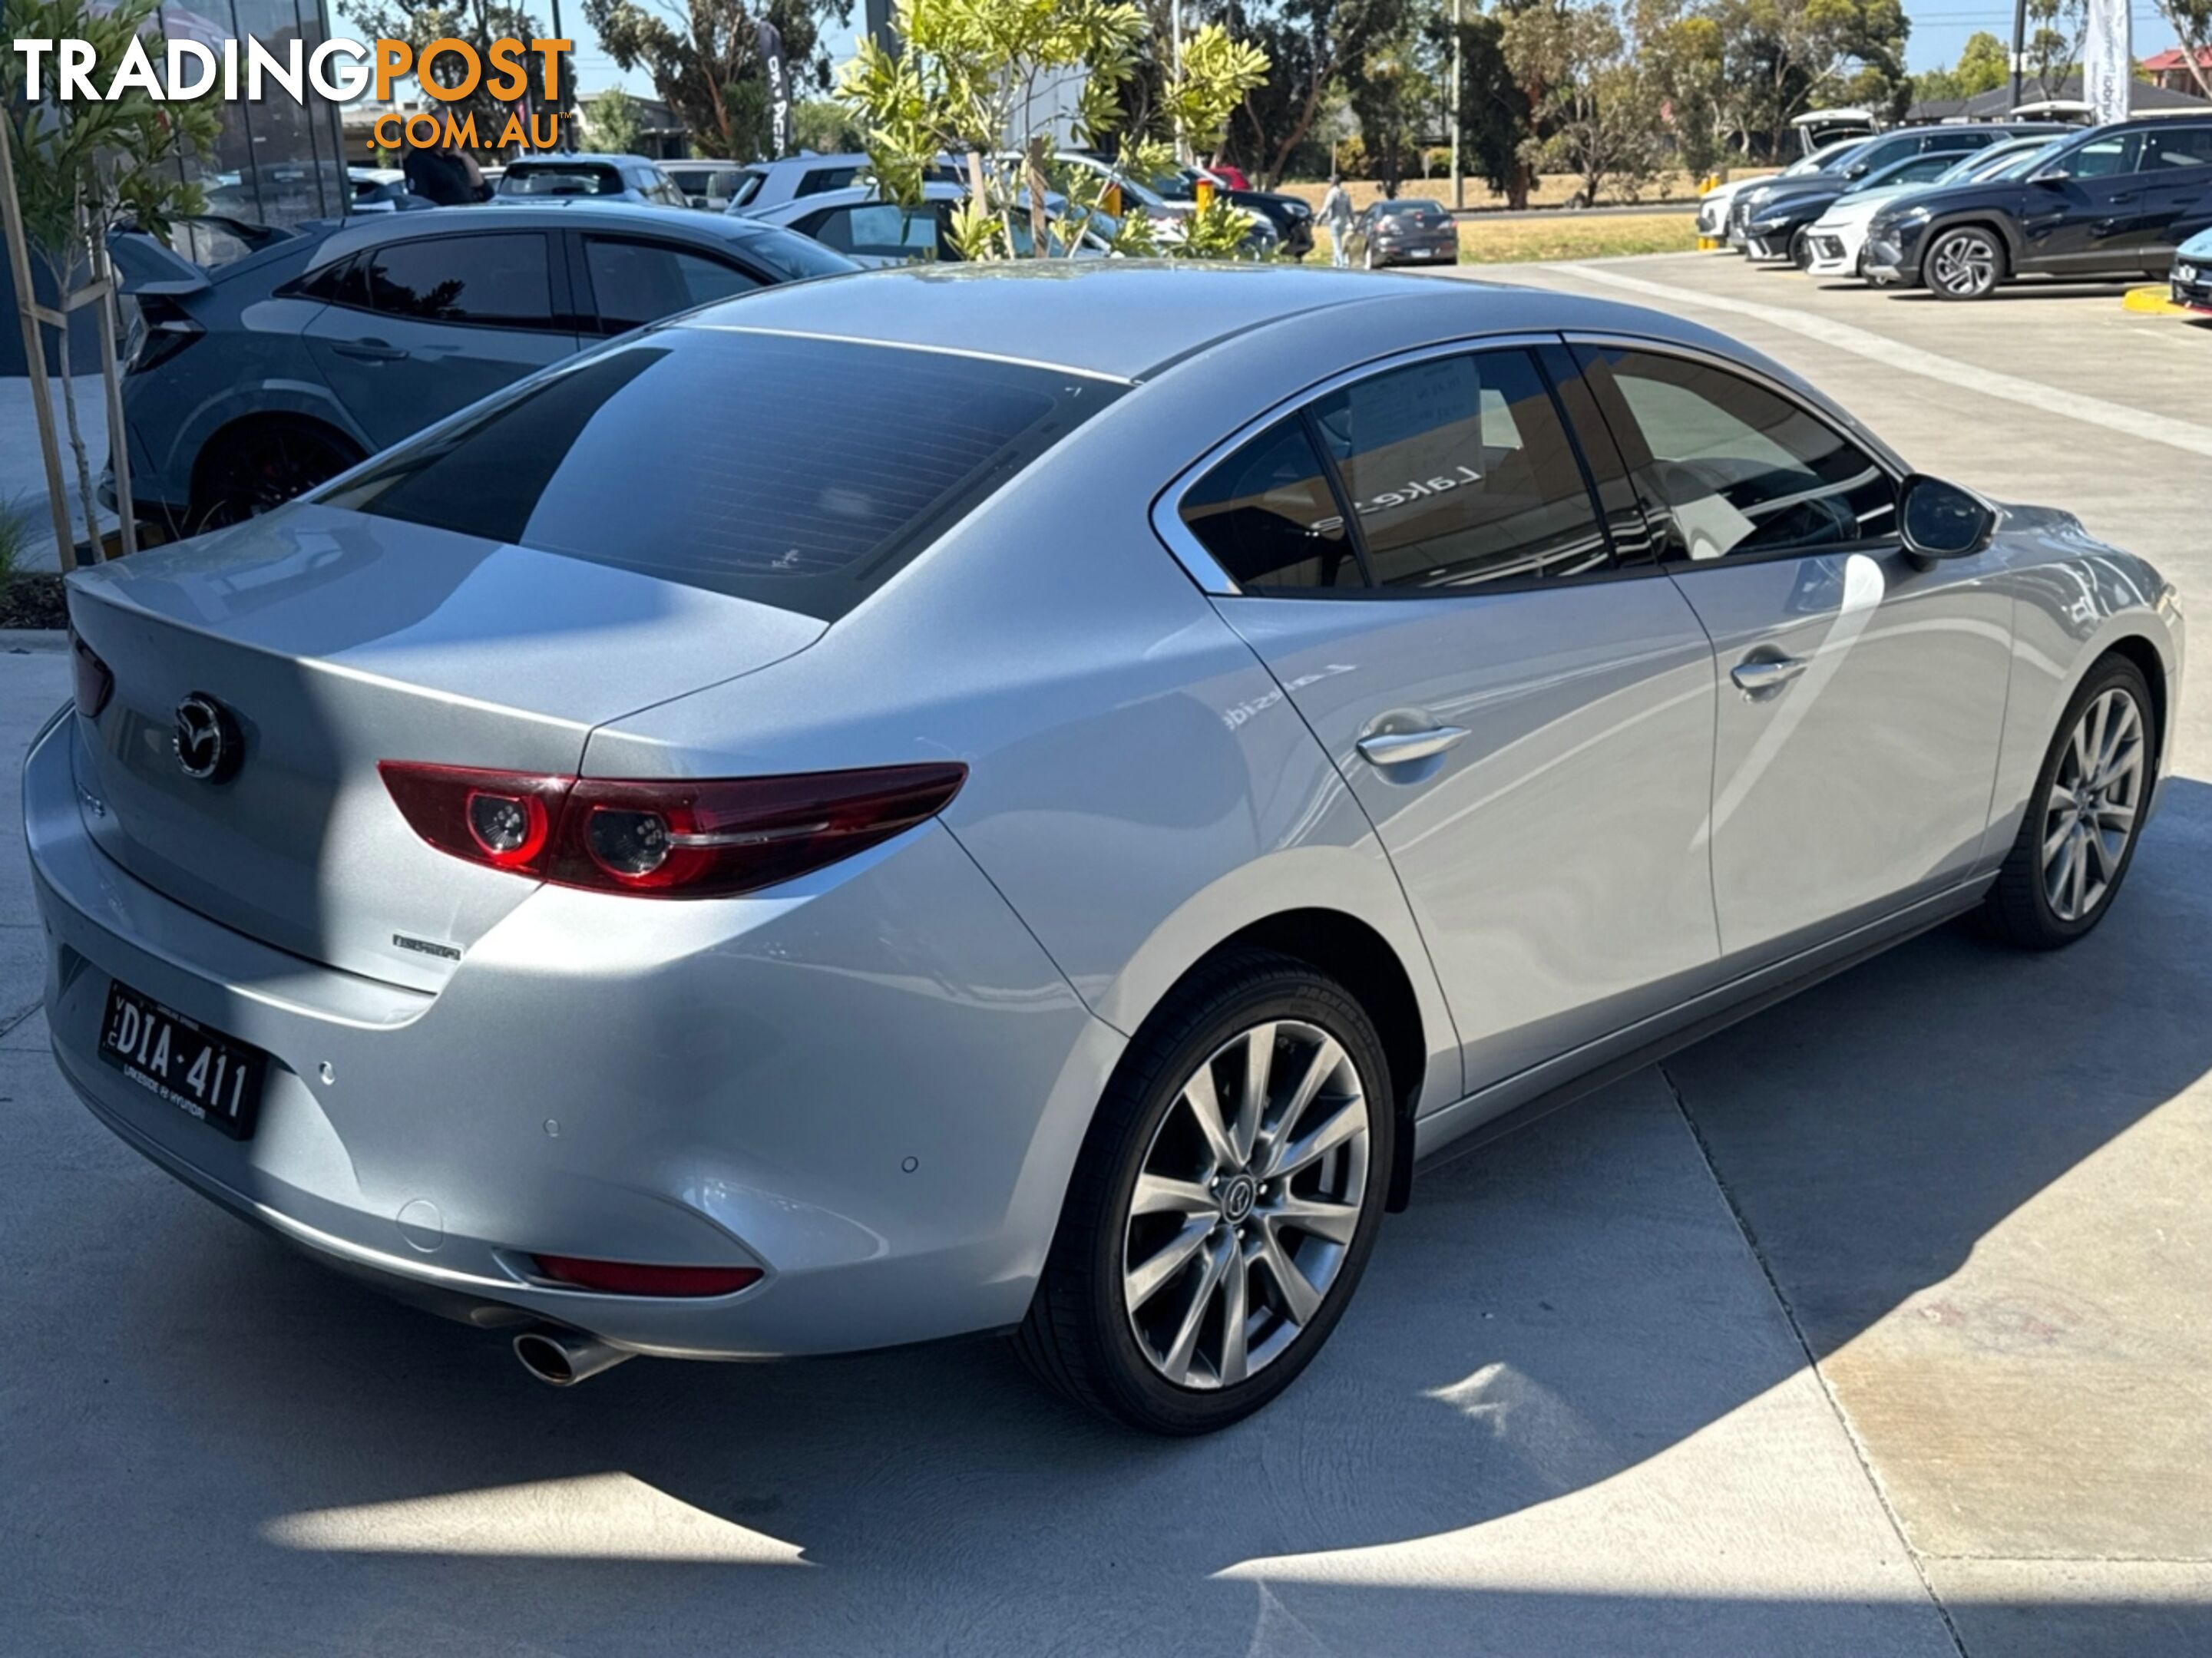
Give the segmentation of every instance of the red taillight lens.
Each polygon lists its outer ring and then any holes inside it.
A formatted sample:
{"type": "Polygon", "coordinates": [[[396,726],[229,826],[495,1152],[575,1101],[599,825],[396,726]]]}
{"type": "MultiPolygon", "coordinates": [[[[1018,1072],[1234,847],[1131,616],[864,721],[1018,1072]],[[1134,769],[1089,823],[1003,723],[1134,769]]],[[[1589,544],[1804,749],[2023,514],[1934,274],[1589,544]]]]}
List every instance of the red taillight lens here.
{"type": "Polygon", "coordinates": [[[109,700],[114,686],[112,671],[84,641],[70,634],[74,701],[77,712],[88,720],[96,719],[109,700]]]}
{"type": "Polygon", "coordinates": [[[966,778],[964,765],[943,763],[746,779],[684,780],[582,779],[387,761],[378,768],[403,816],[424,840],[454,856],[561,884],[666,897],[728,896],[775,884],[859,853],[933,817],[951,800],[966,778]]]}
{"type": "Polygon", "coordinates": [[[729,1294],[750,1286],[764,1277],[762,1268],[745,1266],[667,1266],[539,1254],[532,1258],[539,1272],[546,1278],[578,1288],[616,1294],[667,1297],[703,1297],[729,1294]]]}

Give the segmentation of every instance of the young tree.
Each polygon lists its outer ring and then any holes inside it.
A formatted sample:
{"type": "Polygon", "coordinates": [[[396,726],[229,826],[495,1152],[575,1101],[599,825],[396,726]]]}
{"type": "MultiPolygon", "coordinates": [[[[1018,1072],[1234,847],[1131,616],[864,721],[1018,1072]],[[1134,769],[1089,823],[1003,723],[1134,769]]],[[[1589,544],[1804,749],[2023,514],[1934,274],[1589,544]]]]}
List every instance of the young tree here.
{"type": "Polygon", "coordinates": [[[634,154],[640,139],[640,119],[636,101],[619,86],[596,96],[583,113],[583,149],[592,152],[617,155],[634,154]]]}
{"type": "Polygon", "coordinates": [[[2028,27],[2024,71],[2045,98],[2056,96],[2068,77],[2076,70],[2088,25],[2087,0],[2026,0],[2028,27]]]}
{"type": "Polygon", "coordinates": [[[763,16],[781,32],[793,83],[826,89],[831,82],[830,65],[819,39],[823,18],[850,19],[849,0],[584,0],[584,12],[610,56],[626,71],[642,68],[653,80],[656,96],[667,104],[697,143],[718,155],[740,159],[764,152],[769,141],[768,101],[756,24],[763,16]]]}
{"type": "MultiPolygon", "coordinates": [[[[0,58],[0,120],[6,120],[14,179],[27,245],[46,267],[62,306],[98,280],[113,278],[106,252],[110,236],[127,229],[166,237],[175,217],[200,210],[198,187],[184,182],[179,161],[211,155],[219,126],[209,98],[168,103],[135,86],[98,101],[64,100],[50,65],[34,97],[24,82],[22,57],[12,52],[0,58]]],[[[166,39],[152,28],[156,1],[9,0],[0,15],[12,39],[81,39],[93,49],[90,80],[105,93],[137,48],[156,64],[165,60],[166,39]]],[[[80,422],[67,319],[58,332],[57,357],[66,423],[88,543],[100,557],[93,474],[80,422]]],[[[104,374],[110,374],[115,301],[106,294],[94,301],[101,307],[104,374]]],[[[112,377],[106,385],[111,427],[120,407],[118,388],[112,377]]],[[[133,502],[118,489],[128,546],[133,502]]]]}
{"type": "MultiPolygon", "coordinates": [[[[1055,169],[1050,157],[1060,143],[1080,144],[1123,129],[1120,89],[1131,74],[1146,29],[1142,12],[1123,0],[899,0],[896,15],[902,48],[895,57],[868,39],[843,71],[838,96],[855,114],[878,186],[890,198],[918,208],[927,170],[945,151],[964,156],[970,186],[951,233],[964,258],[1010,258],[1024,245],[1032,258],[1073,252],[1079,239],[1072,230],[1056,238],[1048,222],[1046,196],[1056,185],[1066,199],[1064,218],[1076,225],[1094,222],[1104,208],[1109,181],[1086,169],[1055,169]]],[[[1122,137],[1118,164],[1131,177],[1156,177],[1173,163],[1167,133],[1201,149],[1216,144],[1234,106],[1268,71],[1265,55],[1209,24],[1185,39],[1178,65],[1166,76],[1152,133],[1122,137]]],[[[1118,251],[1224,257],[1238,250],[1249,229],[1243,216],[1217,199],[1182,222],[1181,238],[1162,250],[1141,212],[1116,221],[1111,236],[1118,251]]]]}
{"type": "Polygon", "coordinates": [[[1960,89],[1958,96],[1971,97],[2007,85],[2010,72],[2008,48],[1996,35],[1987,31],[1976,31],[1965,42],[1955,70],[1960,89]]]}
{"type": "Polygon", "coordinates": [[[1505,25],[1505,52],[1524,85],[1537,84],[1547,88],[1534,112],[1542,134],[1524,143],[1524,154],[1534,166],[1574,173],[1581,181],[1579,197],[1583,205],[1596,205],[1607,182],[1616,183],[1632,196],[1656,176],[1660,158],[1658,111],[1650,85],[1629,57],[1626,38],[1607,0],[1553,0],[1514,15],[1505,25]]]}

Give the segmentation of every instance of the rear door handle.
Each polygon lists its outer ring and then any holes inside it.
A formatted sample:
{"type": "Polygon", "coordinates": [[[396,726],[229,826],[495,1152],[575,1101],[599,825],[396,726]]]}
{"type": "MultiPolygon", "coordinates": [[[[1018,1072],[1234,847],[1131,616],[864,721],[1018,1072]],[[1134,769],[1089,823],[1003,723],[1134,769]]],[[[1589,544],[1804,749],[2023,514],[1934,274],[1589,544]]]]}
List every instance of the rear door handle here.
{"type": "Polygon", "coordinates": [[[393,346],[383,341],[370,339],[355,339],[334,343],[331,349],[339,355],[363,361],[394,361],[406,358],[410,354],[407,349],[393,346]]]}
{"type": "Polygon", "coordinates": [[[1444,726],[1419,731],[1376,733],[1358,739],[1357,746],[1361,756],[1379,768],[1407,763],[1442,754],[1469,736],[1469,728],[1444,726]]]}
{"type": "Polygon", "coordinates": [[[1746,660],[1731,670],[1731,679],[1747,696],[1755,697],[1778,690],[1805,671],[1809,663],[1802,659],[1776,658],[1746,660]]]}

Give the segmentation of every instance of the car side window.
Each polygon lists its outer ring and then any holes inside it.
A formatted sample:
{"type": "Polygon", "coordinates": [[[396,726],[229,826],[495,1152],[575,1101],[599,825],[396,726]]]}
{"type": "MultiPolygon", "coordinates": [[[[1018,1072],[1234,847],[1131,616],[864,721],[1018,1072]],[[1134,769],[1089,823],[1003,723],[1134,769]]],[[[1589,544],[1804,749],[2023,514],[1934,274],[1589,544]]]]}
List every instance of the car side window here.
{"type": "Polygon", "coordinates": [[[586,265],[602,328],[609,333],[619,333],[702,304],[750,290],[761,284],[755,277],[719,260],[661,244],[587,236],[585,246],[586,265]]]}
{"type": "Polygon", "coordinates": [[[1185,492],[1179,506],[1183,524],[1241,589],[1260,592],[1362,587],[1365,580],[1332,490],[1325,465],[1315,449],[1303,416],[1291,416],[1246,442],[1185,492]]]}
{"type": "Polygon", "coordinates": [[[749,204],[758,194],[765,181],[766,174],[760,171],[746,170],[734,174],[729,192],[729,203],[732,208],[739,208],[749,204]]]}
{"type": "Polygon", "coordinates": [[[357,255],[337,260],[301,279],[293,291],[299,296],[331,302],[357,305],[364,302],[364,290],[361,279],[365,262],[357,255]]]}
{"type": "Polygon", "coordinates": [[[547,239],[540,233],[505,233],[418,239],[380,248],[370,258],[367,303],[378,313],[414,319],[529,329],[551,328],[554,319],[547,239]]]}
{"type": "Polygon", "coordinates": [[[830,209],[799,222],[796,228],[839,252],[865,256],[909,259],[933,257],[939,246],[939,220],[930,206],[909,210],[893,202],[830,209]]]}
{"type": "Polygon", "coordinates": [[[2154,174],[2212,165],[2212,126],[2145,132],[2140,171],[2154,174]]]}
{"type": "Polygon", "coordinates": [[[1589,352],[1593,384],[1608,403],[1608,417],[1639,487],[1662,516],[1664,558],[1699,563],[1728,556],[1844,545],[1893,534],[1896,527],[1896,483],[1876,461],[1829,424],[1790,399],[1717,366],[1661,353],[1606,347],[1589,352]]]}
{"type": "Polygon", "coordinates": [[[793,192],[794,197],[801,197],[847,188],[853,184],[860,170],[855,165],[811,170],[803,174],[793,192]]]}
{"type": "Polygon", "coordinates": [[[2063,164],[2069,177],[2079,179],[2106,178],[2134,171],[2131,157],[2136,148],[2136,138],[2131,134],[2111,135],[2083,144],[2066,156],[2063,164]]]}
{"type": "Polygon", "coordinates": [[[1516,349],[1430,359],[1372,376],[1323,397],[1310,410],[1322,444],[1338,469],[1371,578],[1377,586],[1449,589],[1505,580],[1572,575],[1607,568],[1609,550],[1583,473],[1556,404],[1532,356],[1516,349]]]}

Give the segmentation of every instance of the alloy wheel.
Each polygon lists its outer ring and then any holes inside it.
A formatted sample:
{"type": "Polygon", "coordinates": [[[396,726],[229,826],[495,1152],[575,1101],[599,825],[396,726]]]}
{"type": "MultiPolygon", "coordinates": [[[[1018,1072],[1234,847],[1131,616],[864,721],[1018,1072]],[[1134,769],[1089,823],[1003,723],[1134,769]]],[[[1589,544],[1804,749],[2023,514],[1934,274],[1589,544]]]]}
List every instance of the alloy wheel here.
{"type": "Polygon", "coordinates": [[[1147,1363],[1170,1384],[1199,1390],[1235,1387],[1282,1356],[1318,1316],[1358,1234],[1367,1187],[1370,1142],[1369,1103],[1357,1069],[1341,1043],[1316,1025],[1293,1019],[1259,1023],[1224,1042],[1185,1082],[1153,1134],[1135,1181],[1122,1242],[1122,1292],[1129,1326],[1147,1363]]]}
{"type": "Polygon", "coordinates": [[[2114,686],[2094,698],[2083,709],[2061,756],[2042,813],[2041,865],[2044,894],[2053,914],[2063,922],[2076,923],[2091,915],[2106,899],[2120,871],[2140,813],[2146,770],[2145,723],[2134,695],[2124,686],[2114,686]]]}
{"type": "Polygon", "coordinates": [[[1956,298],[1977,297],[1996,285],[1998,254],[1993,242],[1978,232],[1961,232],[1944,238],[1931,252],[1928,272],[1930,283],[1946,295],[1956,298]]]}

